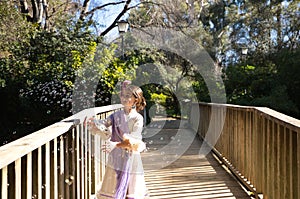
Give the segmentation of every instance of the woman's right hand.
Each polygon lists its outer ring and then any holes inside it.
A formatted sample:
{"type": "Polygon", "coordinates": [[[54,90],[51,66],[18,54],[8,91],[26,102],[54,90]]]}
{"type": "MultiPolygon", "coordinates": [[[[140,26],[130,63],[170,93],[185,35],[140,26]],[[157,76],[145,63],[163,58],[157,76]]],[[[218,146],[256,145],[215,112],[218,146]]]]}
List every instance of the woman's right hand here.
{"type": "Polygon", "coordinates": [[[86,118],[85,117],[84,123],[87,128],[88,128],[89,132],[93,135],[99,135],[102,139],[106,140],[110,138],[111,136],[111,132],[106,126],[102,120],[97,120],[93,117],[88,119],[86,118]]]}

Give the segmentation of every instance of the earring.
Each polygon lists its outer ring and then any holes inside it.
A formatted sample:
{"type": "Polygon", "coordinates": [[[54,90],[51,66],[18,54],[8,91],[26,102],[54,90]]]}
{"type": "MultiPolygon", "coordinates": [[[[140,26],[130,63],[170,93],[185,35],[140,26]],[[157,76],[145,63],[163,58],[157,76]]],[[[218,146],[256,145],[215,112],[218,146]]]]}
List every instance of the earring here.
{"type": "Polygon", "coordinates": [[[136,103],[134,103],[131,108],[134,109],[136,108],[136,103]]]}

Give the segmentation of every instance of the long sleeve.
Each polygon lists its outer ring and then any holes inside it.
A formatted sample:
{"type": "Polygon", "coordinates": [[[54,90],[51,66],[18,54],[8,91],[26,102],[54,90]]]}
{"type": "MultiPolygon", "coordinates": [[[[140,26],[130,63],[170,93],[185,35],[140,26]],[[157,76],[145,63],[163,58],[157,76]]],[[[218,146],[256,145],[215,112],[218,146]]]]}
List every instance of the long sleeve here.
{"type": "Polygon", "coordinates": [[[142,117],[138,117],[134,123],[132,127],[132,131],[130,133],[131,136],[137,139],[142,140],[143,123],[143,119],[142,117]]]}
{"type": "Polygon", "coordinates": [[[138,113],[136,113],[133,118],[130,118],[128,122],[129,127],[130,131],[130,133],[128,134],[124,134],[124,139],[128,139],[129,140],[131,144],[137,145],[137,151],[140,152],[141,152],[146,149],[146,145],[145,144],[142,140],[143,122],[143,117],[138,113]]]}

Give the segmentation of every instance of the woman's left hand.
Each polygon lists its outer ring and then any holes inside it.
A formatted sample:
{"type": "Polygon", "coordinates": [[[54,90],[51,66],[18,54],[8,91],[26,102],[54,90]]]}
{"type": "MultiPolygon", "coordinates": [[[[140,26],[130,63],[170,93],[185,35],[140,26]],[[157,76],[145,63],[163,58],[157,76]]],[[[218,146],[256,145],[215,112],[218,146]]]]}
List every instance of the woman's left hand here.
{"type": "Polygon", "coordinates": [[[138,145],[134,143],[130,143],[130,140],[128,139],[124,139],[124,140],[116,145],[118,147],[126,149],[130,151],[138,151],[138,145]]]}

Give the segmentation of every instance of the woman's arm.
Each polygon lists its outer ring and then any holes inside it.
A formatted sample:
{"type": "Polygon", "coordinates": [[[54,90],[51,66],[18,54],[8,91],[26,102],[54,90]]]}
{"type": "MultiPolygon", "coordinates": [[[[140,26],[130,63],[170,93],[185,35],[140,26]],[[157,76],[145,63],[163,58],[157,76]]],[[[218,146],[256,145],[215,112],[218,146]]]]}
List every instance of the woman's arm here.
{"type": "Polygon", "coordinates": [[[117,147],[120,147],[125,148],[130,150],[135,151],[141,152],[146,149],[146,145],[145,144],[142,140],[143,122],[143,117],[141,116],[142,117],[138,117],[134,123],[132,130],[133,131],[129,133],[131,134],[124,134],[123,137],[124,141],[117,145],[117,147]]]}
{"type": "Polygon", "coordinates": [[[107,128],[111,125],[111,121],[109,120],[103,120],[97,119],[94,117],[87,119],[87,124],[86,121],[86,117],[84,123],[88,128],[89,132],[93,135],[99,135],[102,139],[107,140],[111,137],[111,132],[109,128],[107,128]]]}

